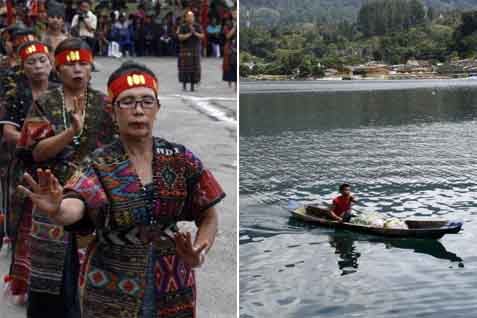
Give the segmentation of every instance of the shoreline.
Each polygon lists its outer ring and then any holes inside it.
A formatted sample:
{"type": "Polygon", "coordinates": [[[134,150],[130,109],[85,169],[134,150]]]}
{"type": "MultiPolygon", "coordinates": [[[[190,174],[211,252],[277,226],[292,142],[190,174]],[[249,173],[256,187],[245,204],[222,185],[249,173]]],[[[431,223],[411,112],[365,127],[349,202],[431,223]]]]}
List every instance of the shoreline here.
{"type": "Polygon", "coordinates": [[[311,82],[320,81],[334,81],[338,82],[343,81],[392,81],[415,80],[440,80],[473,79],[477,79],[477,76],[468,74],[450,74],[446,75],[428,74],[415,74],[411,73],[409,74],[398,74],[382,76],[368,76],[364,77],[360,76],[328,76],[319,78],[315,77],[307,77],[299,78],[291,76],[281,75],[271,75],[263,74],[244,77],[240,77],[240,80],[248,82],[251,81],[307,81],[311,82]]]}
{"type": "Polygon", "coordinates": [[[363,80],[279,80],[253,80],[247,79],[240,82],[241,87],[240,92],[241,95],[266,94],[279,94],[283,93],[290,94],[325,94],[363,92],[384,91],[395,91],[428,90],[430,94],[435,95],[440,91],[452,89],[475,89],[477,86],[477,81],[472,78],[462,78],[460,79],[414,79],[392,80],[375,79],[363,80]]]}

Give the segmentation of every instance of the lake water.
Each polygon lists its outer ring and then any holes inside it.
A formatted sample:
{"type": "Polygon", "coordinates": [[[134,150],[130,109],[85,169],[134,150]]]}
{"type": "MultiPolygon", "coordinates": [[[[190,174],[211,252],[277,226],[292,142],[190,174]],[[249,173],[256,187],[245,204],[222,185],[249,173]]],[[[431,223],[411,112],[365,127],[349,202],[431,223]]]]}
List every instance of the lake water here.
{"type": "Polygon", "coordinates": [[[240,111],[240,317],[477,317],[477,251],[476,245],[477,226],[477,81],[450,80],[446,81],[360,82],[305,82],[241,83],[240,111]],[[375,211],[400,218],[415,217],[431,217],[464,220],[463,232],[437,240],[388,239],[307,225],[290,218],[286,207],[289,199],[307,203],[321,200],[330,201],[337,193],[337,187],[344,182],[350,183],[363,211],[375,211]]]}

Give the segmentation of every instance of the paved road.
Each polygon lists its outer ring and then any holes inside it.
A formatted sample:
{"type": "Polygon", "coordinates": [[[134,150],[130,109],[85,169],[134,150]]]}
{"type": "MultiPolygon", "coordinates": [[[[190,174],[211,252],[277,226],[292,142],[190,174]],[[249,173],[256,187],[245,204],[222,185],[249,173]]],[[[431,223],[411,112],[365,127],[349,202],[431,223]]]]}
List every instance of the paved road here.
{"type": "MultiPolygon", "coordinates": [[[[195,93],[184,92],[177,79],[177,60],[172,58],[142,58],[137,60],[153,69],[159,78],[160,96],[162,108],[159,113],[155,135],[161,136],[169,140],[184,144],[200,157],[206,166],[211,169],[227,193],[227,198],[218,206],[220,213],[220,227],[216,242],[208,257],[207,262],[197,275],[198,285],[198,309],[199,317],[216,318],[236,317],[237,265],[236,255],[237,217],[237,194],[236,111],[236,93],[221,80],[221,60],[211,59],[203,59],[202,82],[195,93]]],[[[93,73],[92,86],[106,92],[107,77],[119,66],[122,60],[97,58],[99,72],[93,73]]],[[[16,318],[25,317],[25,309],[8,303],[0,296],[0,318],[16,318]]],[[[2,278],[7,271],[9,262],[4,249],[0,253],[0,274],[2,278]]],[[[193,225],[185,224],[182,226],[193,229],[193,225]]]]}

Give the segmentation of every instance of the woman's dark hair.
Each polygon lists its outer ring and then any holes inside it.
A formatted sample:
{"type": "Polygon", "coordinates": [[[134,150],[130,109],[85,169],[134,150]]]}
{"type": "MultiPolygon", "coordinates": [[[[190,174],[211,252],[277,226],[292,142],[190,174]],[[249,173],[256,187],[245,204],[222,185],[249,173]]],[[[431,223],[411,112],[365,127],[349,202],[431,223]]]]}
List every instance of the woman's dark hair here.
{"type": "Polygon", "coordinates": [[[130,61],[125,61],[120,67],[111,74],[108,80],[107,84],[108,86],[116,79],[122,75],[126,73],[135,72],[133,71],[143,72],[148,74],[152,76],[156,81],[157,82],[158,81],[156,76],[153,71],[149,69],[146,65],[129,60],[130,61]]]}
{"type": "Polygon", "coordinates": [[[350,188],[350,185],[346,183],[342,184],[341,184],[339,188],[339,190],[340,192],[346,189],[346,188],[350,188]]]}
{"type": "Polygon", "coordinates": [[[74,38],[68,38],[62,41],[57,47],[55,51],[55,55],[56,55],[66,50],[78,50],[82,49],[91,50],[90,46],[84,41],[80,38],[72,37],[74,38]]]}
{"type": "Polygon", "coordinates": [[[18,37],[23,36],[31,35],[36,37],[35,31],[34,30],[30,28],[25,28],[19,27],[15,29],[11,32],[11,38],[14,39],[18,37]]]}

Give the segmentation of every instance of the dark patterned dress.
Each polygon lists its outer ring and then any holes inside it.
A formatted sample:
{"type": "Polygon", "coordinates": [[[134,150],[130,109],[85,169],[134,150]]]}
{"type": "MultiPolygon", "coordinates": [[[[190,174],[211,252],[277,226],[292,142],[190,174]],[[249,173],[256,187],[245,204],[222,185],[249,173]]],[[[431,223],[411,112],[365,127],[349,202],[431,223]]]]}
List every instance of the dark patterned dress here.
{"type": "MultiPolygon", "coordinates": [[[[16,189],[19,184],[24,172],[27,171],[31,174],[34,167],[30,167],[28,162],[24,162],[19,158],[13,156],[9,166],[9,184],[8,197],[10,198],[8,202],[8,225],[7,232],[12,241],[13,250],[10,271],[10,292],[14,295],[19,295],[26,294],[30,272],[30,260],[29,241],[31,226],[31,213],[32,205],[30,200],[20,196],[16,189]]],[[[1,99],[2,107],[6,111],[0,123],[14,126],[20,131],[22,127],[33,102],[33,97],[28,78],[21,72],[14,81],[7,82],[5,88],[5,93],[1,99]]],[[[58,86],[50,82],[48,90],[53,89],[58,86]]]]}
{"type": "Polygon", "coordinates": [[[96,151],[84,165],[83,169],[72,178],[65,187],[65,197],[74,197],[84,201],[87,210],[83,219],[67,228],[72,231],[86,233],[96,231],[96,239],[89,246],[80,276],[82,318],[144,318],[148,317],[177,318],[196,317],[196,294],[194,270],[177,255],[173,238],[177,221],[191,221],[200,222],[206,210],[220,201],[225,195],[215,178],[190,151],[181,145],[170,143],[163,139],[153,138],[153,184],[142,185],[120,141],[114,143],[96,151]]]}
{"type": "MultiPolygon", "coordinates": [[[[223,70],[223,81],[232,82],[237,82],[237,50],[236,33],[234,36],[226,40],[224,47],[223,70]]],[[[224,35],[228,34],[233,27],[229,25],[224,28],[223,33],[224,35]]]]}
{"type": "MultiPolygon", "coordinates": [[[[63,227],[54,225],[44,213],[34,209],[32,215],[31,242],[31,271],[28,310],[28,317],[78,317],[79,309],[77,294],[78,259],[75,236],[64,231],[63,227]]],[[[73,142],[69,145],[54,158],[41,163],[36,163],[36,167],[49,168],[58,178],[63,185],[75,172],[84,158],[98,148],[113,141],[116,137],[116,132],[113,124],[110,110],[107,106],[105,97],[101,92],[88,88],[86,114],[84,128],[77,144],[73,142]]],[[[34,104],[22,130],[19,153],[24,160],[32,160],[32,151],[41,140],[57,134],[63,131],[71,125],[71,114],[64,109],[61,87],[51,91],[44,95],[34,104]]]]}
{"type": "Polygon", "coordinates": [[[10,67],[8,62],[0,66],[0,100],[3,100],[0,104],[0,129],[0,177],[2,193],[2,200],[1,202],[0,213],[5,224],[1,224],[0,235],[0,247],[2,246],[3,240],[3,236],[5,235],[10,238],[10,233],[4,233],[5,228],[9,232],[11,228],[8,218],[8,213],[9,200],[8,195],[3,195],[3,194],[8,192],[10,185],[11,164],[14,157],[14,153],[15,147],[4,140],[3,135],[3,126],[2,122],[6,115],[7,110],[3,101],[6,92],[11,84],[16,84],[16,78],[23,72],[19,66],[10,67]]]}
{"type": "MultiPolygon", "coordinates": [[[[201,78],[201,40],[194,35],[193,35],[186,40],[180,42],[180,48],[178,60],[179,78],[180,83],[191,83],[195,84],[200,82],[201,78]]],[[[190,33],[190,25],[184,24],[179,27],[179,34],[186,34],[190,33]]],[[[197,33],[202,33],[202,28],[199,24],[195,24],[192,26],[197,33]]]]}

